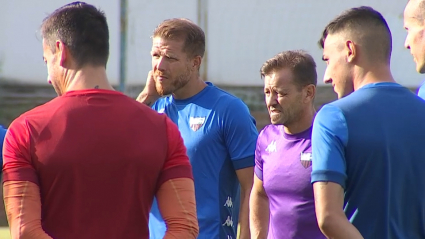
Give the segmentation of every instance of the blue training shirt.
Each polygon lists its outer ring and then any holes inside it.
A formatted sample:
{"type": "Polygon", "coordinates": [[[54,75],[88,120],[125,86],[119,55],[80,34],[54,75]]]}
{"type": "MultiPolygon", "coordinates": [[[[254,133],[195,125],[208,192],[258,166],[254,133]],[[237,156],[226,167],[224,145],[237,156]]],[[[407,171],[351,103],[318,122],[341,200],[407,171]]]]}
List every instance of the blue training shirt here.
{"type": "MultiPolygon", "coordinates": [[[[2,152],[4,139],[6,134],[7,130],[0,125],[0,164],[2,167],[3,163],[3,161],[2,154],[3,156],[2,152]]],[[[2,174],[2,170],[0,170],[0,177],[2,174]]]]}
{"type": "MultiPolygon", "coordinates": [[[[152,108],[158,112],[167,114],[173,122],[177,124],[183,138],[193,170],[197,208],[197,214],[200,230],[198,239],[209,239],[213,238],[236,239],[239,212],[240,198],[239,182],[235,170],[254,166],[254,156],[258,132],[255,125],[255,120],[250,114],[248,107],[238,98],[216,87],[211,83],[207,82],[207,86],[200,92],[194,96],[183,100],[177,100],[170,96],[158,100],[152,108]]],[[[151,211],[149,224],[150,238],[156,239],[163,238],[166,229],[160,214],[155,200],[151,211]]]]}
{"type": "Polygon", "coordinates": [[[312,139],[312,182],[327,181],[340,184],[345,190],[344,210],[347,217],[366,239],[386,238],[387,239],[404,238],[414,239],[425,238],[425,175],[423,167],[425,163],[425,149],[424,145],[425,129],[425,102],[407,89],[396,83],[376,83],[369,84],[341,99],[326,105],[318,112],[313,126],[312,139]]]}
{"type": "Polygon", "coordinates": [[[425,99],[425,81],[424,81],[419,88],[417,94],[420,98],[425,99]]]}

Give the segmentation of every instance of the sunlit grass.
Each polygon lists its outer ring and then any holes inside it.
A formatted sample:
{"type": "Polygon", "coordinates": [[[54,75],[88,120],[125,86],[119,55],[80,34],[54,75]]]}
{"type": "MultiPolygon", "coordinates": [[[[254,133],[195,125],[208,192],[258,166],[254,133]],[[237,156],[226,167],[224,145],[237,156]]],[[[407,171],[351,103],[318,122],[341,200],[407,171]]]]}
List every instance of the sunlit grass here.
{"type": "Polygon", "coordinates": [[[3,239],[11,239],[9,229],[8,227],[0,227],[0,238],[3,239]]]}

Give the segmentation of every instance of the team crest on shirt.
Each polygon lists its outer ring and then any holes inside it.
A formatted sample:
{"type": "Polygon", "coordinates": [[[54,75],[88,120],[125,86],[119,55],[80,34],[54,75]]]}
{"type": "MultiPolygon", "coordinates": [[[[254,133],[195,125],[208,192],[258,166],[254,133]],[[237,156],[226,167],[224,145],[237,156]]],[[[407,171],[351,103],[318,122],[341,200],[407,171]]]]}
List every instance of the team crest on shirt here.
{"type": "Polygon", "coordinates": [[[205,117],[190,117],[189,121],[190,127],[192,130],[196,132],[198,130],[202,127],[205,122],[205,117]]]}
{"type": "Polygon", "coordinates": [[[302,154],[301,152],[300,160],[301,164],[306,168],[310,167],[312,163],[312,153],[310,152],[303,152],[302,154]]]}

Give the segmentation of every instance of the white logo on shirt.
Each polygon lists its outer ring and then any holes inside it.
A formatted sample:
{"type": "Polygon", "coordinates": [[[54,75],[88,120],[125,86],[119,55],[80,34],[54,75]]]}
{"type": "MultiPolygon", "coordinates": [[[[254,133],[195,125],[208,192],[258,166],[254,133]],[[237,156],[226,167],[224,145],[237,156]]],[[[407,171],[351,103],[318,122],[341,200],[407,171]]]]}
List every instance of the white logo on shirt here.
{"type": "Polygon", "coordinates": [[[233,206],[232,198],[230,197],[231,196],[227,197],[227,199],[224,205],[225,207],[232,208],[233,206]]]}
{"type": "Polygon", "coordinates": [[[227,239],[233,239],[232,236],[228,235],[227,234],[227,239]]]}
{"type": "Polygon", "coordinates": [[[278,151],[277,150],[276,146],[276,142],[274,139],[267,147],[265,150],[265,151],[270,153],[278,151]]]}
{"type": "Polygon", "coordinates": [[[161,110],[160,108],[157,112],[161,114],[165,112],[165,109],[163,107],[161,110]]]}
{"type": "Polygon", "coordinates": [[[301,153],[300,161],[302,165],[306,168],[310,167],[312,163],[312,153],[308,152],[304,153],[301,153]]]}
{"type": "Polygon", "coordinates": [[[222,225],[223,226],[233,227],[233,221],[231,217],[232,216],[228,216],[226,220],[222,225]]]}
{"type": "Polygon", "coordinates": [[[205,122],[205,117],[190,117],[189,121],[190,127],[193,131],[196,131],[200,129],[205,122]]]}

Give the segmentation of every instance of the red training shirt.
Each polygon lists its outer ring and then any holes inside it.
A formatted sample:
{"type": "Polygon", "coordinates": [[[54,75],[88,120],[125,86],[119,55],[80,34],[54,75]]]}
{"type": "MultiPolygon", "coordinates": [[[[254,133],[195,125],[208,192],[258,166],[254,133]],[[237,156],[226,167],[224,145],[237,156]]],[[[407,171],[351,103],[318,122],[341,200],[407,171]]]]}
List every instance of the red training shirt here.
{"type": "Polygon", "coordinates": [[[94,89],[69,92],[18,117],[11,125],[6,136],[4,150],[4,181],[29,181],[38,185],[40,189],[42,208],[42,227],[53,238],[67,239],[120,238],[149,238],[148,225],[148,217],[155,193],[162,183],[172,178],[192,178],[191,168],[182,139],[176,125],[165,116],[157,113],[148,107],[116,91],[94,89]]]}

